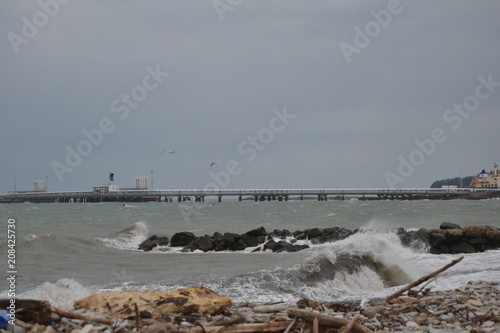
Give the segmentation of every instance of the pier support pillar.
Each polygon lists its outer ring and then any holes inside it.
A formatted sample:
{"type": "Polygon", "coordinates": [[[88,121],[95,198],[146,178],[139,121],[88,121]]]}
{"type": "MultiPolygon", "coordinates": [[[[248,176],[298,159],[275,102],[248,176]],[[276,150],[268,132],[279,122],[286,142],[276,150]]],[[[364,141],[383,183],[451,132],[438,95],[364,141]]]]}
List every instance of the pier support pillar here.
{"type": "MultiPolygon", "coordinates": [[[[222,196],[218,196],[218,202],[221,202],[222,198],[222,196]]],[[[241,200],[240,199],[240,201],[241,201],[241,200]]]]}

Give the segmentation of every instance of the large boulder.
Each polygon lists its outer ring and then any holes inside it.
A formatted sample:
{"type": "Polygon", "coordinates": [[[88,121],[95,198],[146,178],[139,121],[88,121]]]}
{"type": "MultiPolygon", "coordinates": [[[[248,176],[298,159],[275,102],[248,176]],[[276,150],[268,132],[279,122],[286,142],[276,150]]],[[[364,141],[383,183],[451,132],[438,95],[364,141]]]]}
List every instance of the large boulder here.
{"type": "Polygon", "coordinates": [[[224,251],[228,250],[229,246],[226,240],[222,240],[221,242],[217,244],[214,250],[217,252],[224,251]]]}
{"type": "Polygon", "coordinates": [[[249,234],[244,234],[242,235],[241,236],[241,240],[243,240],[248,246],[249,247],[254,247],[259,245],[259,242],[258,242],[256,237],[248,235],[249,234]]]}
{"type": "Polygon", "coordinates": [[[172,247],[182,247],[186,246],[195,240],[196,236],[193,233],[189,232],[178,232],[173,235],[170,243],[172,247]]]}
{"type": "Polygon", "coordinates": [[[258,228],[247,232],[246,235],[256,238],[260,236],[267,236],[267,233],[264,227],[260,227],[258,228]]]}
{"type": "Polygon", "coordinates": [[[229,250],[234,251],[241,251],[247,248],[248,246],[248,244],[242,239],[240,239],[236,241],[229,246],[229,250]]]}
{"type": "Polygon", "coordinates": [[[182,250],[182,252],[192,252],[196,250],[200,250],[204,252],[207,252],[215,249],[216,248],[216,244],[215,243],[211,237],[207,235],[195,238],[192,242],[185,246],[182,250]]]}
{"type": "Polygon", "coordinates": [[[296,245],[289,243],[285,241],[280,241],[273,247],[273,252],[296,252],[309,248],[309,246],[307,245],[296,245]]]}
{"type": "Polygon", "coordinates": [[[241,235],[233,233],[227,233],[227,232],[223,234],[223,239],[228,243],[226,244],[230,245],[235,242],[241,238],[241,235]]]}
{"type": "Polygon", "coordinates": [[[464,241],[462,242],[456,243],[450,246],[450,252],[453,253],[472,253],[476,252],[474,246],[464,241]]]}
{"type": "Polygon", "coordinates": [[[168,237],[157,237],[155,234],[144,241],[139,245],[139,250],[150,251],[157,246],[166,246],[170,243],[168,237]]]}
{"type": "Polygon", "coordinates": [[[309,229],[305,230],[306,233],[308,238],[311,239],[321,236],[323,234],[323,230],[320,228],[311,228],[313,229],[309,229]]]}
{"type": "Polygon", "coordinates": [[[273,239],[270,239],[269,241],[264,244],[263,249],[264,251],[269,249],[273,251],[277,244],[273,239]]]}
{"type": "Polygon", "coordinates": [[[285,229],[282,230],[276,229],[271,233],[270,232],[269,236],[278,238],[283,239],[292,235],[292,234],[289,230],[285,229]]]}
{"type": "Polygon", "coordinates": [[[443,230],[456,229],[461,229],[461,226],[457,224],[446,222],[442,222],[439,228],[439,229],[443,230]]]}
{"type": "Polygon", "coordinates": [[[464,227],[463,230],[464,235],[468,238],[472,238],[483,237],[491,241],[500,241],[500,229],[492,226],[467,226],[469,227],[464,227]]]}
{"type": "Polygon", "coordinates": [[[139,245],[138,249],[140,250],[147,251],[151,251],[155,246],[156,248],[157,244],[155,241],[157,237],[158,236],[154,235],[145,240],[139,245]]]}
{"type": "Polygon", "coordinates": [[[74,302],[74,308],[79,309],[83,308],[90,312],[95,312],[104,314],[119,319],[135,319],[136,316],[134,306],[135,303],[141,313],[148,312],[154,320],[162,320],[166,315],[175,314],[189,315],[193,313],[208,314],[212,315],[219,312],[225,308],[231,306],[232,302],[229,298],[223,297],[211,290],[201,287],[193,287],[174,290],[169,292],[144,292],[128,290],[117,292],[107,292],[95,294],[74,302]]]}
{"type": "Polygon", "coordinates": [[[212,237],[213,240],[216,246],[217,245],[220,243],[224,241],[223,235],[219,232],[215,232],[212,237]]]}
{"type": "Polygon", "coordinates": [[[196,240],[197,246],[198,248],[204,252],[207,252],[215,249],[215,245],[213,240],[211,237],[207,236],[202,236],[204,237],[200,237],[196,240]]]}

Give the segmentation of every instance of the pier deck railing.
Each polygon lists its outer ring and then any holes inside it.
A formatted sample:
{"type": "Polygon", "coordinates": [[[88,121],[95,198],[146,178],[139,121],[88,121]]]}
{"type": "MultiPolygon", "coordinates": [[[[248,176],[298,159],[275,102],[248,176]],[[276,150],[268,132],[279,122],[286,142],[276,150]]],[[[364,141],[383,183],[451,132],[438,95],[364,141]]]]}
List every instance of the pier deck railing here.
{"type": "Polygon", "coordinates": [[[484,190],[468,188],[354,188],[349,189],[180,189],[158,190],[121,190],[105,192],[88,191],[44,192],[16,192],[0,195],[0,202],[88,202],[111,201],[173,201],[172,198],[176,198],[180,201],[193,198],[197,201],[204,201],[206,197],[216,197],[220,201],[222,197],[236,197],[240,199],[250,197],[260,201],[267,200],[283,199],[288,200],[289,197],[316,197],[320,200],[327,200],[328,198],[349,197],[388,199],[395,199],[448,198],[455,198],[467,196],[475,192],[480,192],[484,190]]]}

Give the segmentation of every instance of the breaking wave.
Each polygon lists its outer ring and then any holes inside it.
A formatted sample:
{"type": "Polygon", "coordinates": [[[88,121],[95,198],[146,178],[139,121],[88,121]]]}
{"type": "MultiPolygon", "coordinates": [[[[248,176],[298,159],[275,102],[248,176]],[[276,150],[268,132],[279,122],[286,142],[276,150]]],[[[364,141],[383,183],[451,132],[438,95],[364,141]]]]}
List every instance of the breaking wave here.
{"type": "MultiPolygon", "coordinates": [[[[296,302],[299,298],[306,297],[319,301],[330,302],[334,300],[358,300],[370,297],[383,296],[390,288],[412,282],[418,275],[414,268],[410,265],[408,259],[416,255],[411,249],[403,248],[397,236],[391,233],[369,233],[361,232],[341,241],[319,245],[314,245],[310,248],[299,253],[279,253],[275,255],[295,256],[298,262],[289,267],[280,267],[233,276],[213,277],[204,280],[201,285],[214,290],[233,299],[235,303],[248,301],[265,302],[271,302],[280,301],[291,304],[296,302]]],[[[144,286],[146,290],[150,288],[166,290],[200,284],[200,280],[193,278],[184,279],[182,284],[173,284],[167,280],[155,285],[144,286]]]]}
{"type": "Polygon", "coordinates": [[[139,245],[146,239],[149,231],[147,226],[145,222],[140,221],[135,223],[131,226],[121,230],[112,236],[107,238],[96,238],[96,241],[104,245],[104,246],[118,249],[123,250],[137,250],[139,245]]]}

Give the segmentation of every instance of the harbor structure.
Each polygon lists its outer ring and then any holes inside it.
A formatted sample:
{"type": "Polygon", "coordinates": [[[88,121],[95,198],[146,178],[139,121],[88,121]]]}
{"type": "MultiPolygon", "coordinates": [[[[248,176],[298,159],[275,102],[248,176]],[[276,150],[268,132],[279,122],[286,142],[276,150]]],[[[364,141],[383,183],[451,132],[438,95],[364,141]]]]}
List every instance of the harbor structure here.
{"type": "Polygon", "coordinates": [[[320,201],[353,199],[364,200],[406,200],[435,199],[444,200],[461,198],[468,199],[476,199],[500,196],[500,190],[465,188],[417,188],[395,189],[384,188],[348,189],[197,189],[163,190],[120,189],[115,185],[94,186],[93,191],[81,192],[16,192],[0,195],[0,203],[20,203],[25,202],[48,203],[73,203],[126,202],[183,202],[187,201],[202,202],[209,198],[221,202],[223,197],[236,199],[240,201],[247,200],[260,201],[281,201],[314,199],[320,201]]]}
{"type": "Polygon", "coordinates": [[[481,189],[500,189],[500,170],[497,164],[498,163],[494,163],[494,168],[491,172],[487,172],[483,169],[478,175],[474,177],[470,184],[470,188],[481,189]]]}

